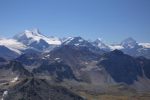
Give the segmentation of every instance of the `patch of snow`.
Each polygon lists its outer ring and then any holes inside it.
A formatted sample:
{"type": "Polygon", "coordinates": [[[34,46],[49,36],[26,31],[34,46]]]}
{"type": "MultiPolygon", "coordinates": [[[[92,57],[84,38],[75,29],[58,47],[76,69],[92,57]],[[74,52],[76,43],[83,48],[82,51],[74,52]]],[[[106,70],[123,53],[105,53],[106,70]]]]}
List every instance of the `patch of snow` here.
{"type": "Polygon", "coordinates": [[[18,79],[18,76],[14,78],[11,82],[11,83],[15,83],[18,79]]]}
{"type": "Polygon", "coordinates": [[[85,62],[86,66],[88,63],[89,62],[85,62]]]}
{"type": "Polygon", "coordinates": [[[80,42],[81,42],[85,41],[82,39],[77,40],[80,42]]]}
{"type": "Polygon", "coordinates": [[[123,49],[124,47],[120,45],[109,45],[109,48],[112,50],[118,49],[119,50],[123,49]]]}
{"type": "Polygon", "coordinates": [[[2,96],[1,100],[4,100],[4,97],[8,95],[8,91],[4,91],[2,96]]]}
{"type": "Polygon", "coordinates": [[[60,58],[55,58],[55,60],[60,60],[60,58]]]}
{"type": "Polygon", "coordinates": [[[48,55],[44,56],[47,58],[50,57],[49,53],[48,55]]]}
{"type": "Polygon", "coordinates": [[[79,46],[81,44],[74,44],[75,46],[79,46]]]}
{"type": "Polygon", "coordinates": [[[8,91],[4,91],[3,96],[7,95],[8,93],[8,91]]]}
{"type": "Polygon", "coordinates": [[[104,49],[108,48],[108,46],[107,45],[103,43],[99,43],[98,46],[99,48],[104,49]]]}
{"type": "Polygon", "coordinates": [[[44,57],[42,57],[42,59],[47,59],[44,57]]]}
{"type": "Polygon", "coordinates": [[[139,43],[139,45],[144,47],[145,48],[150,48],[150,43],[139,43]]]}
{"type": "Polygon", "coordinates": [[[130,48],[134,48],[134,45],[130,44],[126,45],[130,48]]]}
{"type": "Polygon", "coordinates": [[[70,43],[74,38],[73,37],[69,37],[65,39],[64,42],[66,44],[70,43]]]}

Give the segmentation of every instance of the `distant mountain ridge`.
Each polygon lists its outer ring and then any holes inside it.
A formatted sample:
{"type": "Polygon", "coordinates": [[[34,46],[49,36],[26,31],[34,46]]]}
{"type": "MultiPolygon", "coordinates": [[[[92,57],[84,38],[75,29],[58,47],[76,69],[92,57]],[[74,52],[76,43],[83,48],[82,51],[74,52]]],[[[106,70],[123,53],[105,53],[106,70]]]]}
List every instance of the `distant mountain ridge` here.
{"type": "Polygon", "coordinates": [[[35,30],[26,30],[22,33],[15,35],[14,38],[15,39],[20,42],[24,44],[25,45],[35,48],[39,50],[45,50],[45,49],[50,47],[51,44],[51,46],[55,45],[59,45],[61,44],[61,40],[59,38],[53,37],[47,37],[41,34],[38,29],[33,29],[35,30]]]}
{"type": "Polygon", "coordinates": [[[9,59],[15,58],[24,53],[29,52],[48,52],[55,48],[56,47],[63,45],[70,45],[75,47],[79,47],[81,48],[85,47],[94,52],[100,53],[104,52],[108,52],[117,49],[123,51],[123,52],[132,56],[138,57],[139,56],[143,56],[147,58],[150,58],[150,43],[139,43],[137,42],[132,38],[131,37],[126,39],[119,44],[115,44],[111,45],[112,44],[106,44],[99,38],[94,41],[90,41],[86,40],[81,37],[68,37],[64,39],[65,40],[55,37],[48,37],[44,35],[37,29],[34,29],[30,30],[26,30],[16,35],[11,39],[3,39],[5,38],[0,39],[0,50],[1,52],[4,48],[4,46],[6,50],[6,48],[8,49],[4,52],[6,53],[0,53],[0,57],[10,58],[9,59]],[[8,55],[9,53],[9,57],[8,55]]]}

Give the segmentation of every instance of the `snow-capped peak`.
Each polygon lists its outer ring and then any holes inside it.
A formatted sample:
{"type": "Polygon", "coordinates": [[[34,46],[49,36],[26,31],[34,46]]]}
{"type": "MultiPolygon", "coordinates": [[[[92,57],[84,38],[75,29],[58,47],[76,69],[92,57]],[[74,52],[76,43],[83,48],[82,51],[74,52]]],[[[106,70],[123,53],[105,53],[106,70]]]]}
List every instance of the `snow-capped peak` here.
{"type": "Polygon", "coordinates": [[[138,45],[136,41],[134,39],[130,37],[131,38],[128,38],[121,42],[121,45],[125,48],[133,48],[138,45]]]}
{"type": "Polygon", "coordinates": [[[101,38],[97,38],[99,39],[96,39],[93,43],[94,46],[96,46],[101,49],[109,49],[109,47],[104,43],[103,43],[101,38]]]}
{"type": "Polygon", "coordinates": [[[90,43],[82,38],[80,37],[69,37],[67,38],[63,41],[63,45],[68,45],[81,46],[89,45],[90,43]]]}
{"type": "Polygon", "coordinates": [[[21,33],[16,35],[15,37],[14,35],[14,38],[23,43],[27,45],[29,45],[33,43],[33,42],[37,42],[37,43],[41,40],[43,40],[49,44],[56,45],[60,45],[61,44],[61,40],[60,42],[59,38],[53,37],[47,37],[41,34],[38,29],[34,29],[30,30],[25,30],[25,31],[21,33]]]}

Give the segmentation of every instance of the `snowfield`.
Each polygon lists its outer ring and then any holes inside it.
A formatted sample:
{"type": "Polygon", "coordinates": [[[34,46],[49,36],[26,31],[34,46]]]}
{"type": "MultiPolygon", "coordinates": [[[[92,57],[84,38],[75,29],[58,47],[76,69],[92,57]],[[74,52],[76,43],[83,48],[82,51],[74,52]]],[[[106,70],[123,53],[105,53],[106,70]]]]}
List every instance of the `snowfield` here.
{"type": "Polygon", "coordinates": [[[0,45],[4,46],[13,51],[19,54],[21,54],[21,51],[19,50],[25,50],[27,47],[23,44],[22,43],[17,41],[18,40],[12,39],[8,39],[2,38],[4,39],[0,39],[0,45]]]}
{"type": "Polygon", "coordinates": [[[49,44],[56,45],[60,45],[61,44],[61,40],[60,42],[59,38],[55,37],[47,37],[41,34],[40,33],[38,30],[39,29],[34,29],[32,30],[26,30],[22,33],[16,35],[15,38],[16,39],[24,38],[24,37],[30,41],[29,44],[31,44],[31,43],[36,41],[37,42],[41,41],[39,40],[44,40],[45,41],[49,44]]]}

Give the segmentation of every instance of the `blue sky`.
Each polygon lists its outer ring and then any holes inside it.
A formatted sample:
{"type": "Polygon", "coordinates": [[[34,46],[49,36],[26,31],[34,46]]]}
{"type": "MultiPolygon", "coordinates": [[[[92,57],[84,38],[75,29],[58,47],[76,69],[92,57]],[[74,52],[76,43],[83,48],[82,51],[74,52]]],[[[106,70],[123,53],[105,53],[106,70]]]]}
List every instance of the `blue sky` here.
{"type": "Polygon", "coordinates": [[[19,32],[21,32],[26,29],[39,28],[41,32],[45,35],[50,36],[64,37],[71,36],[81,36],[86,39],[91,39],[93,40],[99,37],[103,39],[105,42],[112,43],[120,42],[122,40],[128,37],[134,37],[137,41],[142,42],[150,42],[150,0],[0,0],[0,37],[10,37],[19,32]]]}

